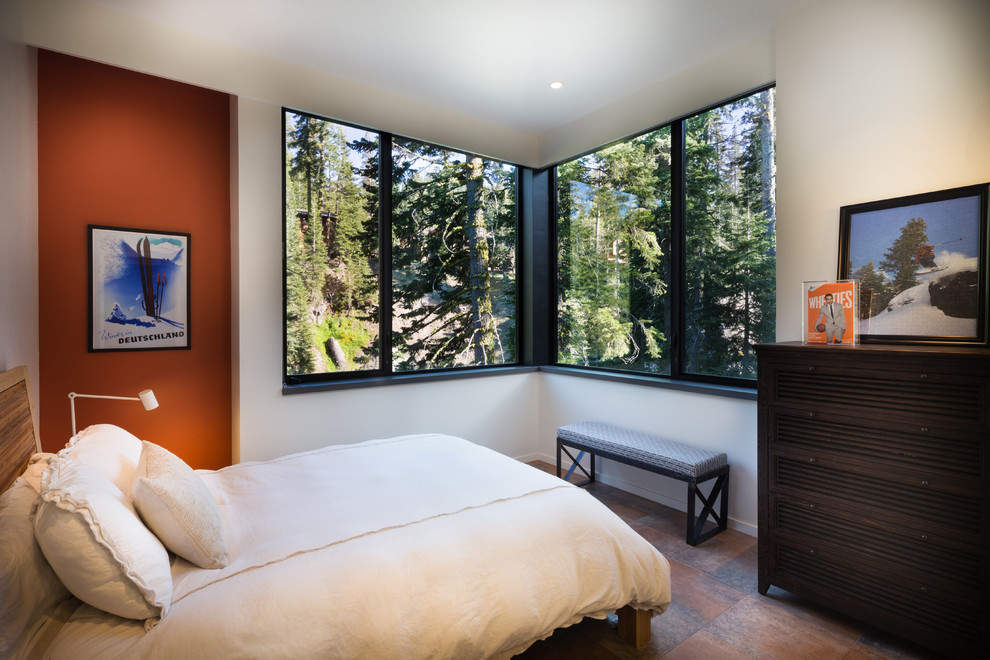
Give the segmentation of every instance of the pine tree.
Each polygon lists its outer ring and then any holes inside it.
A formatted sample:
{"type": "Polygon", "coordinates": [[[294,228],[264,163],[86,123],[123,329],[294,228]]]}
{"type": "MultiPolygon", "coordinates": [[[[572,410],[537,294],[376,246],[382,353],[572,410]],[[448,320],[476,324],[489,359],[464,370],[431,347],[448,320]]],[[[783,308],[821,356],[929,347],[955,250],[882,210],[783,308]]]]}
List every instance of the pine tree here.
{"type": "Polygon", "coordinates": [[[484,190],[484,173],[483,160],[477,156],[468,156],[465,166],[466,190],[465,196],[466,200],[469,272],[471,295],[471,314],[473,333],[471,342],[474,348],[474,363],[487,365],[495,354],[495,333],[490,274],[490,264],[486,222],[483,200],[484,190]]]}
{"type": "MultiPolygon", "coordinates": [[[[313,372],[315,363],[313,351],[314,335],[309,317],[311,308],[311,284],[314,258],[310,249],[312,233],[309,226],[309,212],[307,208],[310,196],[301,178],[294,173],[292,167],[287,163],[285,176],[286,182],[286,206],[284,210],[286,250],[286,307],[285,311],[286,335],[286,372],[290,374],[304,374],[313,372]]],[[[296,130],[291,116],[286,115],[286,145],[292,141],[296,130]]]]}
{"type": "Polygon", "coordinates": [[[868,316],[872,317],[885,308],[894,295],[892,289],[882,274],[875,269],[874,263],[870,261],[852,273],[852,278],[860,280],[861,309],[868,309],[868,316]],[[866,304],[862,304],[865,297],[866,304]]]}
{"type": "Polygon", "coordinates": [[[331,122],[302,115],[287,115],[286,143],[290,156],[287,160],[286,182],[287,322],[287,368],[290,373],[310,373],[333,370],[377,367],[377,353],[372,344],[377,333],[377,279],[374,274],[376,249],[369,250],[370,245],[377,245],[377,226],[367,208],[367,197],[355,177],[355,168],[350,161],[350,150],[343,128],[331,122]]]}
{"type": "Polygon", "coordinates": [[[880,263],[880,270],[894,275],[889,284],[892,297],[907,289],[917,285],[916,272],[918,264],[913,261],[918,247],[928,243],[927,224],[923,218],[911,218],[902,228],[899,236],[886,251],[880,263]]]}
{"type": "Polygon", "coordinates": [[[775,244],[773,195],[765,190],[773,184],[763,178],[773,176],[773,166],[766,161],[772,157],[772,137],[765,134],[772,128],[773,96],[763,93],[693,117],[687,121],[687,260],[688,294],[685,298],[687,334],[685,344],[686,370],[696,373],[751,378],[755,376],[756,360],[752,345],[773,338],[775,319],[775,244]]]}
{"type": "Polygon", "coordinates": [[[685,211],[687,227],[686,256],[687,294],[684,299],[687,333],[684,344],[687,371],[698,373],[719,373],[728,355],[728,347],[722,326],[731,327],[733,319],[726,317],[731,310],[724,303],[733,293],[724,278],[720,277],[722,264],[727,256],[727,246],[723,243],[729,212],[728,190],[722,185],[721,156],[720,150],[724,149],[724,138],[717,111],[710,111],[688,119],[686,132],[687,172],[687,201],[685,211]]]}
{"type": "Polygon", "coordinates": [[[560,338],[558,350],[562,362],[602,366],[618,365],[635,369],[653,369],[661,354],[665,323],[662,308],[655,303],[665,290],[663,253],[659,243],[657,159],[665,142],[658,135],[651,134],[640,139],[624,142],[563,166],[558,170],[559,208],[560,297],[558,302],[560,338]]]}
{"type": "Polygon", "coordinates": [[[493,294],[493,258],[509,273],[514,266],[509,253],[514,252],[514,186],[499,163],[408,140],[395,139],[393,149],[393,232],[392,257],[394,286],[393,361],[397,370],[438,368],[469,364],[499,364],[511,359],[512,343],[501,340],[503,332],[514,332],[514,320],[505,319],[513,312],[495,310],[500,298],[514,308],[514,277],[499,282],[508,292],[502,297],[493,294]]]}

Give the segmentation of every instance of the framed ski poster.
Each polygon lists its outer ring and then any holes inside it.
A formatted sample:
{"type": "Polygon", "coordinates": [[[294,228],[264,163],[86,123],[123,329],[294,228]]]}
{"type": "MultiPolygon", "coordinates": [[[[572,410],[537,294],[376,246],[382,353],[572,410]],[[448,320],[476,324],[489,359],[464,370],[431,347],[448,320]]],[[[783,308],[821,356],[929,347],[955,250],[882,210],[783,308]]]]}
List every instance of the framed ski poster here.
{"type": "Polygon", "coordinates": [[[860,306],[858,281],[854,280],[842,280],[838,281],[807,281],[803,283],[803,306],[804,310],[803,327],[803,343],[821,343],[838,345],[859,343],[859,326],[857,322],[857,312],[860,306]]]}
{"type": "Polygon", "coordinates": [[[990,183],[841,207],[840,214],[839,278],[860,280],[863,305],[858,321],[862,343],[987,344],[988,312],[988,190],[990,183]]]}
{"type": "Polygon", "coordinates": [[[89,225],[89,348],[90,352],[180,349],[188,349],[190,345],[189,324],[190,311],[189,290],[189,234],[89,225]]]}

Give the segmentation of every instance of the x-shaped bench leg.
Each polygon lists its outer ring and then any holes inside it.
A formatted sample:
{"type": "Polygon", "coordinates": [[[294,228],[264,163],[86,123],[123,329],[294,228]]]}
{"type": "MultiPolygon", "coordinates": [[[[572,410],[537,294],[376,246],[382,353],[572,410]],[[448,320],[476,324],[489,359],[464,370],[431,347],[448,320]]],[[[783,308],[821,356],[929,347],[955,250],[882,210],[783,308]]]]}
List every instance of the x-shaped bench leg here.
{"type": "Polygon", "coordinates": [[[707,496],[697,488],[697,484],[693,483],[688,484],[687,532],[686,537],[687,543],[694,546],[727,528],[728,486],[728,473],[716,478],[715,483],[707,496]],[[702,535],[702,529],[710,516],[717,526],[702,535]],[[704,506],[695,520],[695,497],[701,500],[704,506]],[[720,511],[716,513],[713,505],[721,492],[720,511]]]}
{"type": "Polygon", "coordinates": [[[586,476],[586,480],[574,485],[583,486],[594,482],[595,455],[590,452],[590,472],[580,464],[580,460],[584,455],[586,451],[580,450],[576,458],[558,441],[557,445],[556,466],[556,473],[558,478],[569,481],[576,467],[586,476]],[[561,477],[561,450],[565,453],[572,463],[565,476],[561,477]]]}

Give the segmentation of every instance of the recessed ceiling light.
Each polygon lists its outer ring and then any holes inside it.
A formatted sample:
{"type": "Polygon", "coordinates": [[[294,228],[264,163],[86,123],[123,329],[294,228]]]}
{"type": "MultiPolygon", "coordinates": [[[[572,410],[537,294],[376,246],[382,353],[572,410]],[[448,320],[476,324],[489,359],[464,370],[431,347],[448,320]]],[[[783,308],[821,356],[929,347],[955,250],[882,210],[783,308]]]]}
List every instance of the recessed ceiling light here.
{"type": "Polygon", "coordinates": [[[559,89],[563,87],[563,82],[561,81],[554,81],[550,83],[550,87],[553,89],[559,89]]]}

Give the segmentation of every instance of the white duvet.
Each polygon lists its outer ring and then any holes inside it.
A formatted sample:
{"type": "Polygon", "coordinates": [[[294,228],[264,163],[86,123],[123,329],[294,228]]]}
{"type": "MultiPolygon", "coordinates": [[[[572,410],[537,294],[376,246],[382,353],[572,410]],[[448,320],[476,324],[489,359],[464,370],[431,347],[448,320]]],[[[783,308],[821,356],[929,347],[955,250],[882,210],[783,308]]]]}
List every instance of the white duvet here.
{"type": "Polygon", "coordinates": [[[198,472],[218,501],[224,521],[230,564],[224,569],[202,570],[179,558],[173,562],[173,600],[168,616],[146,633],[141,622],[117,618],[82,604],[56,632],[44,657],[56,659],[153,658],[191,660],[198,658],[457,658],[506,658],[585,616],[602,617],[624,605],[661,613],[670,601],[669,564],[661,554],[588,493],[488,449],[446,435],[418,435],[327,448],[265,462],[241,464],[217,471],[198,472]]]}

